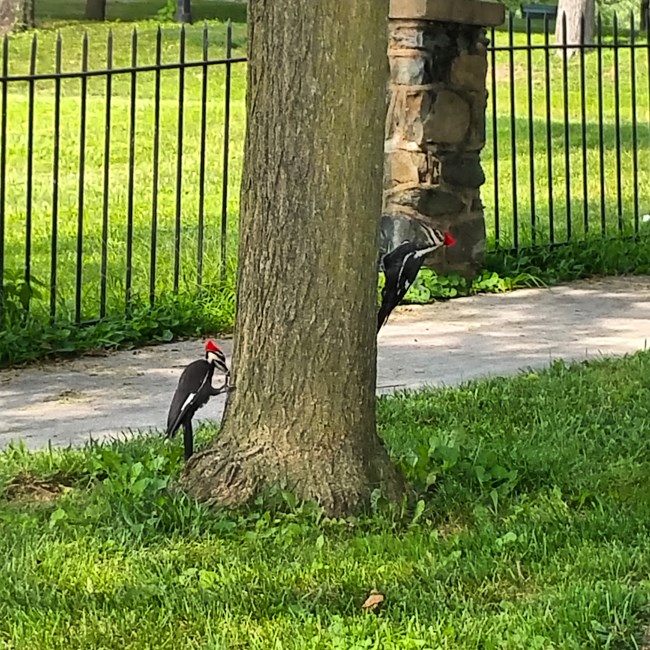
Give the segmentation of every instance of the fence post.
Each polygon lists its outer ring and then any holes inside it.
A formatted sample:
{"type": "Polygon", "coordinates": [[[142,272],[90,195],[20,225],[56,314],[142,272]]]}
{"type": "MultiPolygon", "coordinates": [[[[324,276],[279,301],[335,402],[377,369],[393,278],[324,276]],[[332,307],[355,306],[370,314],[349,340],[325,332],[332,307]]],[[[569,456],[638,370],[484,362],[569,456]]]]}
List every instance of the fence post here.
{"type": "Polygon", "coordinates": [[[479,190],[485,179],[478,156],[485,144],[485,128],[487,53],[486,27],[501,24],[506,16],[502,3],[471,0],[391,0],[389,19],[390,102],[386,121],[384,199],[381,250],[390,250],[403,241],[418,238],[418,220],[443,229],[450,229],[458,239],[458,245],[434,256],[428,264],[441,272],[455,271],[469,277],[480,267],[485,244],[485,226],[479,190]]]}

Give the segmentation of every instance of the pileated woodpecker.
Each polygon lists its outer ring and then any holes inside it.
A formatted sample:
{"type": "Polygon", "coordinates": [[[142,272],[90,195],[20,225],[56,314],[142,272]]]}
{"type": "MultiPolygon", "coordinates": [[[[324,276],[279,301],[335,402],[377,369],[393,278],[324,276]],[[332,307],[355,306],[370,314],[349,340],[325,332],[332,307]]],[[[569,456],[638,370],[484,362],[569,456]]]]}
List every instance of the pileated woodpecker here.
{"type": "Polygon", "coordinates": [[[172,439],[182,424],[184,429],[184,440],[185,460],[189,459],[193,453],[193,440],[192,419],[198,409],[202,408],[208,401],[210,397],[217,395],[229,389],[229,378],[230,372],[226,364],[226,358],[223,352],[212,340],[208,340],[205,346],[205,358],[194,361],[185,368],[181,375],[169,409],[166,436],[172,439]],[[212,387],[212,378],[216,369],[227,375],[224,384],[218,388],[212,387]]]}
{"type": "Polygon", "coordinates": [[[414,282],[426,256],[442,246],[452,246],[457,242],[449,232],[443,232],[421,223],[422,229],[426,236],[426,240],[422,242],[406,241],[382,257],[381,263],[385,276],[385,283],[382,293],[382,301],[378,316],[377,333],[388,319],[393,310],[405,296],[409,288],[414,282]]]}

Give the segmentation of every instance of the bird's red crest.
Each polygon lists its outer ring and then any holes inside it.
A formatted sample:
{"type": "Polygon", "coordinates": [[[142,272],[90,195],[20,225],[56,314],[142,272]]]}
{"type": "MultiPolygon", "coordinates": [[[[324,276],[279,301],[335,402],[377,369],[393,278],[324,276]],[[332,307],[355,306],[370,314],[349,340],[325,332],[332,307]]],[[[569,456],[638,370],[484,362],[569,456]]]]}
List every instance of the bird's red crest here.
{"type": "Polygon", "coordinates": [[[452,236],[450,232],[445,232],[444,235],[444,242],[443,242],[445,246],[452,246],[456,243],[456,239],[452,236]]]}
{"type": "Polygon", "coordinates": [[[216,352],[214,353],[222,352],[218,345],[213,341],[212,340],[208,340],[205,345],[205,348],[206,352],[216,352]]]}

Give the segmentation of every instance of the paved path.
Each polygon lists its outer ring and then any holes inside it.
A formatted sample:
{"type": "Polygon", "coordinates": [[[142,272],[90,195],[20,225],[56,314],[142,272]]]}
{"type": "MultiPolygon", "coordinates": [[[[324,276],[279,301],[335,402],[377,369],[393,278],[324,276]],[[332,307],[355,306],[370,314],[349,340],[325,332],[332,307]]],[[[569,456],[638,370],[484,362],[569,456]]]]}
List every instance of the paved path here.
{"type": "MultiPolygon", "coordinates": [[[[420,307],[402,307],[379,335],[378,384],[380,392],[426,385],[454,384],[481,376],[510,374],[527,367],[543,367],[555,358],[581,359],[628,353],[644,348],[650,337],[650,277],[631,277],[579,282],[547,289],[524,290],[502,295],[483,295],[420,307]]],[[[105,357],[88,357],[19,370],[0,371],[0,448],[13,439],[22,438],[31,449],[52,445],[80,444],[92,437],[98,440],[129,429],[161,428],[165,423],[167,407],[182,367],[201,353],[202,342],[190,341],[110,354],[105,357]]],[[[223,408],[223,398],[216,398],[198,413],[204,418],[218,418],[223,408]]],[[[231,340],[222,342],[228,356],[231,351],[231,340]]]]}

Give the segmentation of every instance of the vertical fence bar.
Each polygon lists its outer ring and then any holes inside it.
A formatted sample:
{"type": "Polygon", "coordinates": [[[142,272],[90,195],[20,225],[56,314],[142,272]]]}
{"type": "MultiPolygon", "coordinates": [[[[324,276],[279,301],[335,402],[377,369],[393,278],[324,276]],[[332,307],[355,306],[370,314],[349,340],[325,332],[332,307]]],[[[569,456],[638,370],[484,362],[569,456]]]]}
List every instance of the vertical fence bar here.
{"type": "Polygon", "coordinates": [[[133,253],[133,230],[134,198],[136,131],[137,82],[136,74],[138,39],[137,31],[134,27],[132,34],[131,51],[130,94],[130,118],[129,141],[128,184],[127,215],[126,267],[125,288],[125,309],[129,314],[132,297],[133,253]]]}
{"type": "Polygon", "coordinates": [[[30,79],[28,83],[28,117],[27,150],[26,183],[25,228],[25,282],[27,286],[31,286],[32,229],[33,230],[32,220],[33,200],[33,174],[34,130],[35,98],[35,80],[38,42],[36,33],[34,34],[31,43],[29,76],[30,74],[30,79]]]}
{"type": "Polygon", "coordinates": [[[580,77],[581,99],[581,131],[582,153],[582,182],[583,204],[583,227],[585,235],[589,232],[589,209],[588,186],[587,126],[586,99],[586,73],[585,57],[586,53],[585,32],[586,23],[584,14],[581,14],[580,29],[580,77]]]}
{"type": "MultiPolygon", "coordinates": [[[[85,169],[86,131],[87,103],[87,78],[84,74],[80,79],[81,89],[80,121],[79,162],[78,191],[78,212],[77,235],[77,256],[75,306],[75,322],[80,323],[82,314],[82,290],[83,266],[84,209],[85,169]]],[[[86,72],[88,68],[88,33],[84,32],[82,43],[82,72],[86,72]]]]}
{"type": "MultiPolygon", "coordinates": [[[[60,146],[60,116],[61,94],[61,79],[58,75],[55,79],[54,118],[53,168],[52,183],[52,228],[51,251],[50,292],[50,317],[51,321],[55,320],[56,312],[57,288],[57,258],[59,203],[59,186],[60,146]]],[[[61,73],[62,49],[62,37],[60,31],[57,35],[55,54],[55,71],[57,75],[61,73]]]]}
{"type": "Polygon", "coordinates": [[[494,27],[492,27],[490,36],[491,46],[491,86],[490,93],[492,101],[492,130],[493,152],[494,203],[494,227],[495,247],[499,249],[500,237],[500,219],[499,215],[500,211],[499,198],[499,150],[498,145],[499,139],[498,119],[496,61],[495,36],[496,32],[494,27]]]}
{"type": "Polygon", "coordinates": [[[606,205],[605,182],[604,152],[605,148],[604,137],[603,93],[603,63],[602,58],[603,46],[602,17],[599,12],[597,23],[597,49],[598,91],[598,117],[599,139],[599,165],[600,199],[601,235],[606,235],[606,205]]]}
{"type": "Polygon", "coordinates": [[[638,132],[636,98],[636,42],[634,13],[630,11],[630,51],[631,55],[630,62],[631,86],[632,138],[633,170],[634,223],[634,230],[635,234],[639,232],[639,201],[638,178],[638,144],[637,140],[638,132]]]}
{"type": "Polygon", "coordinates": [[[620,50],[618,19],[617,13],[615,11],[613,24],[614,40],[614,71],[615,116],[616,156],[616,177],[617,199],[618,227],[620,233],[623,229],[623,211],[622,188],[621,140],[620,94],[619,69],[619,48],[620,50]]]}
{"type": "Polygon", "coordinates": [[[182,179],[183,143],[185,72],[185,44],[186,36],[185,27],[182,25],[180,34],[179,73],[179,84],[178,91],[179,95],[178,114],[177,149],[176,199],[175,253],[174,260],[174,292],[177,293],[179,289],[181,240],[182,200],[182,179]]]}
{"type": "Polygon", "coordinates": [[[226,265],[227,239],[228,197],[229,163],[230,119],[230,107],[231,87],[232,65],[230,60],[232,53],[232,23],[229,19],[227,26],[226,53],[226,65],[224,121],[224,142],[223,165],[223,177],[221,227],[221,281],[225,282],[227,269],[226,265]]]}
{"type": "Polygon", "coordinates": [[[200,136],[201,140],[200,147],[199,195],[198,234],[197,265],[197,283],[199,287],[202,285],[203,275],[203,269],[205,201],[206,150],[206,146],[208,86],[208,39],[209,35],[207,22],[203,27],[202,74],[202,98],[200,136]]]}
{"type": "Polygon", "coordinates": [[[111,133],[112,80],[113,48],[113,32],[109,30],[107,41],[107,62],[105,120],[104,157],[103,200],[102,227],[101,279],[100,296],[100,317],[105,317],[107,308],[108,253],[109,225],[109,209],[110,175],[111,133]]]}
{"type": "Polygon", "coordinates": [[[552,123],[550,73],[549,21],[548,15],[545,15],[544,20],[545,88],[546,129],[547,161],[548,193],[549,219],[549,235],[550,243],[553,244],[555,240],[554,223],[554,207],[553,184],[552,135],[552,123]]]}
{"type": "Polygon", "coordinates": [[[0,323],[4,317],[4,286],[5,264],[5,212],[6,190],[6,163],[7,119],[8,107],[7,109],[8,93],[7,85],[9,54],[9,44],[8,37],[5,33],[2,43],[2,85],[0,94],[2,98],[2,109],[0,115],[0,323]]]}
{"type": "Polygon", "coordinates": [[[149,300],[151,307],[155,303],[157,260],[158,216],[158,193],[159,171],[160,125],[161,72],[162,46],[162,33],[159,25],[156,34],[156,64],[154,83],[154,128],[152,184],[151,242],[150,273],[149,300]]]}
{"type": "Polygon", "coordinates": [[[529,170],[530,199],[531,219],[531,235],[532,243],[535,244],[536,240],[536,203],[535,180],[535,145],[534,122],[533,95],[533,77],[532,54],[531,27],[531,18],[528,14],[526,19],[527,51],[527,72],[528,82],[527,87],[528,101],[529,141],[529,155],[530,159],[529,170]]]}
{"type": "Polygon", "coordinates": [[[518,199],[517,201],[517,174],[516,155],[517,151],[516,130],[516,108],[515,85],[514,54],[514,14],[510,11],[508,28],[509,34],[509,66],[510,88],[510,128],[511,150],[512,192],[512,213],[513,235],[513,244],[515,249],[519,249],[518,199]]]}
{"type": "Polygon", "coordinates": [[[562,70],[562,74],[564,90],[563,94],[564,102],[563,114],[564,124],[564,142],[565,164],[565,181],[566,203],[566,237],[567,241],[571,239],[572,233],[572,217],[571,194],[570,161],[570,139],[569,106],[570,98],[568,80],[568,59],[567,36],[567,23],[566,12],[562,11],[562,28],[563,36],[562,57],[563,63],[562,70]]]}

